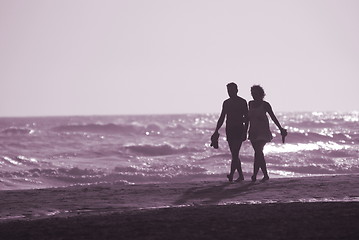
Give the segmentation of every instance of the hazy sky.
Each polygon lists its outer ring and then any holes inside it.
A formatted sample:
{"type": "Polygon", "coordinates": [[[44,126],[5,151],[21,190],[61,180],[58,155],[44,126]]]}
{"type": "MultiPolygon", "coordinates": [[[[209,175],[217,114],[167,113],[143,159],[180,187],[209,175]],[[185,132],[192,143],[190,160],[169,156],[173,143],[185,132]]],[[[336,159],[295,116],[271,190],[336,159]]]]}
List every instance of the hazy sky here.
{"type": "Polygon", "coordinates": [[[239,95],[250,100],[250,87],[254,84],[261,84],[267,93],[266,100],[270,102],[275,111],[342,111],[359,110],[359,0],[337,0],[260,1],[220,0],[216,1],[204,0],[112,0],[0,0],[0,116],[76,115],[178,113],[216,113],[220,111],[222,103],[227,97],[226,84],[233,81],[239,85],[239,95]]]}

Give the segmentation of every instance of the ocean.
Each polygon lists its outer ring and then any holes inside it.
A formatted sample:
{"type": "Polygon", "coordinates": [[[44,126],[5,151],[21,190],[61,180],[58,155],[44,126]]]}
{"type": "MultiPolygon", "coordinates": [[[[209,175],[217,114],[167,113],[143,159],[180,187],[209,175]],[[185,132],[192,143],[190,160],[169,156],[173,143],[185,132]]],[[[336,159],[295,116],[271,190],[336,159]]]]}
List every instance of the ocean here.
{"type": "MultiPolygon", "coordinates": [[[[226,140],[223,126],[220,131],[219,149],[210,148],[210,138],[216,125],[219,114],[179,114],[175,115],[94,116],[44,117],[0,118],[0,190],[37,189],[105,184],[114,184],[125,185],[155,183],[174,183],[198,181],[225,181],[230,168],[230,154],[226,140]]],[[[277,114],[278,119],[288,131],[285,145],[281,143],[281,137],[273,122],[271,126],[273,141],[265,146],[264,150],[270,177],[277,178],[341,175],[354,175],[359,173],[359,111],[351,112],[285,112],[277,114]]],[[[253,169],[253,150],[249,141],[245,141],[240,151],[240,157],[246,181],[250,179],[253,169]]]]}

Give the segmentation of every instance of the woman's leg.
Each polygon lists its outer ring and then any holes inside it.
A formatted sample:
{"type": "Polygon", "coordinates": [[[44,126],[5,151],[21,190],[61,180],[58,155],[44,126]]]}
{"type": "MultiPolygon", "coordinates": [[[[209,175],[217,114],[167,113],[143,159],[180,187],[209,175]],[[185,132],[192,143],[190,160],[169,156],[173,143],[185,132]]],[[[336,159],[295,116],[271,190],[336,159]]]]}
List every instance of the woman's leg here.
{"type": "Polygon", "coordinates": [[[266,142],[262,141],[264,142],[261,142],[261,153],[260,151],[261,155],[261,158],[260,167],[262,171],[264,176],[262,180],[263,181],[269,180],[269,176],[267,170],[266,163],[263,151],[264,147],[266,143],[266,142]]]}
{"type": "Polygon", "coordinates": [[[257,153],[259,150],[258,142],[252,141],[251,142],[252,146],[255,152],[254,153],[254,158],[253,173],[252,178],[251,176],[253,182],[257,180],[256,179],[260,166],[259,165],[258,157],[258,153],[257,153]]]}
{"type": "Polygon", "coordinates": [[[254,158],[254,169],[252,179],[252,181],[255,181],[258,173],[259,169],[263,169],[262,170],[264,176],[263,180],[268,180],[269,178],[266,166],[266,164],[264,156],[263,149],[266,143],[265,141],[254,141],[256,142],[251,142],[254,150],[255,151],[254,158]]]}
{"type": "Polygon", "coordinates": [[[269,180],[269,176],[267,171],[266,162],[264,157],[264,153],[263,155],[263,160],[262,160],[260,168],[261,168],[264,176],[262,180],[263,181],[269,180]]]}

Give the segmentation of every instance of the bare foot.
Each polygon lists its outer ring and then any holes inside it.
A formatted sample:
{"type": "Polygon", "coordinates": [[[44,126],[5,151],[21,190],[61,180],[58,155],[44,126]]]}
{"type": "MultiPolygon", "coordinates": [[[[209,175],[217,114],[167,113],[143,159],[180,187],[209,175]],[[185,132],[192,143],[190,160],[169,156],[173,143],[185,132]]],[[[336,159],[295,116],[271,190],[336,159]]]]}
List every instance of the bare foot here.
{"type": "Polygon", "coordinates": [[[262,178],[261,182],[265,182],[266,181],[270,179],[268,178],[270,177],[266,176],[262,178]]]}
{"type": "Polygon", "coordinates": [[[244,180],[244,178],[245,177],[241,176],[239,177],[234,181],[239,182],[240,182],[244,180]]]}

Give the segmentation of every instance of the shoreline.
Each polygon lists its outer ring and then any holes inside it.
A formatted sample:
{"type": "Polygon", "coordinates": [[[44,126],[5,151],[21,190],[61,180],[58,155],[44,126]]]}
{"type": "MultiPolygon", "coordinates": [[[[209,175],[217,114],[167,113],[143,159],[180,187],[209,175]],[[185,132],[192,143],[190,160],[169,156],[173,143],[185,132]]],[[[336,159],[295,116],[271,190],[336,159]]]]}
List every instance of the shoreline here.
{"type": "Polygon", "coordinates": [[[121,212],[139,209],[150,209],[187,206],[210,206],[236,204],[260,204],[302,202],[359,202],[359,189],[354,187],[359,184],[358,174],[349,175],[324,176],[296,178],[273,178],[264,183],[258,182],[253,183],[248,180],[237,183],[230,183],[226,181],[211,181],[130,185],[118,184],[104,184],[58,188],[23,190],[12,190],[0,191],[0,223],[19,220],[33,220],[54,217],[68,217],[82,215],[95,215],[121,212]]]}
{"type": "Polygon", "coordinates": [[[233,204],[220,206],[216,205],[162,208],[158,209],[125,211],[120,213],[113,213],[83,216],[55,217],[33,220],[18,220],[0,223],[0,239],[7,239],[231,239],[235,238],[252,239],[358,239],[359,233],[357,226],[357,221],[359,217],[359,202],[319,202],[313,203],[309,202],[303,203],[294,203],[243,204],[237,205],[233,204]]]}

